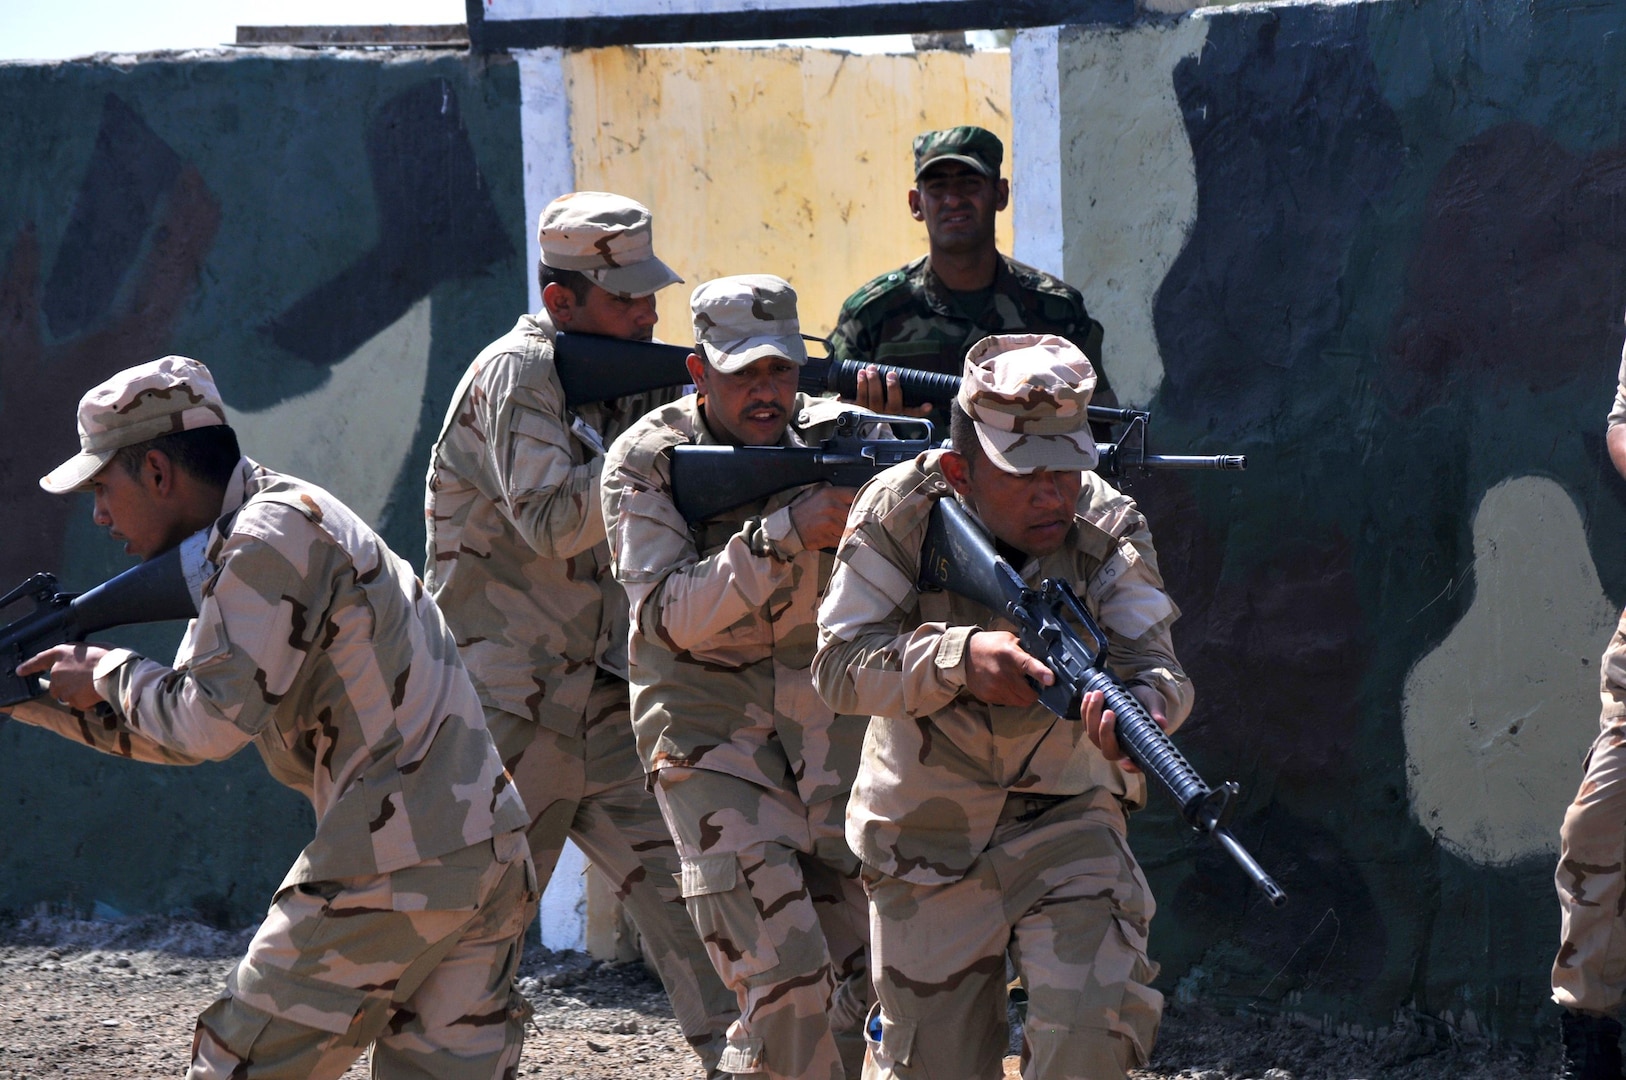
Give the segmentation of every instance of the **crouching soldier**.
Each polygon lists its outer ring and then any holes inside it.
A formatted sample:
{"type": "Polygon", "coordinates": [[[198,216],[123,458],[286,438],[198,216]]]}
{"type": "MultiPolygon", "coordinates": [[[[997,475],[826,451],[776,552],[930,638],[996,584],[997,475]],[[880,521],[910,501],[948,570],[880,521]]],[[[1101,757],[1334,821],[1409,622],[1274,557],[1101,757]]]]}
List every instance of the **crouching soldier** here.
{"type": "MultiPolygon", "coordinates": [[[[1125,813],[1144,801],[1144,778],[1106,759],[1077,718],[1059,719],[1037,703],[1033,681],[1050,683],[1050,671],[1023,650],[1001,615],[948,592],[917,589],[922,544],[935,500],[959,499],[1029,583],[1053,577],[1070,581],[1110,638],[1109,666],[1159,723],[1172,728],[1189,714],[1193,692],[1172,651],[1169,629],[1178,611],[1164,591],[1147,523],[1131,500],[1089,472],[1098,459],[1085,412],[1096,377],[1083,352],[1058,336],[987,337],[970,351],[951,421],[951,450],[933,450],[876,477],[857,497],[820,616],[820,645],[813,667],[818,692],[837,711],[871,714],[847,817],[847,840],[861,859],[869,897],[877,1004],[867,1028],[872,1058],[866,1077],[1000,1077],[1006,1041],[1006,963],[1010,957],[1028,993],[1024,1078],[1117,1078],[1148,1060],[1162,1010],[1145,947],[1153,900],[1125,839],[1125,813]]],[[[1084,711],[1101,725],[1101,700],[1092,693],[1084,711]]]]}
{"type": "Polygon", "coordinates": [[[221,995],[197,1021],[189,1080],[339,1078],[371,1043],[373,1076],[501,1080],[516,1072],[528,1005],[510,988],[538,891],[523,831],[529,818],[486,730],[481,706],[439,610],[406,564],[356,515],[326,491],[243,458],[208,369],[192,359],[168,357],[121,372],[83,396],[78,415],[82,451],[40,481],[50,493],[92,492],[95,521],[141,560],[153,558],[203,529],[204,576],[193,588],[197,610],[171,667],[123,650],[83,644],[57,646],[22,664],[19,674],[48,674],[50,694],[16,707],[12,716],[120,757],[177,765],[224,759],[252,743],[275,778],[311,799],[318,825],[221,995]]]}
{"type": "Polygon", "coordinates": [[[649,414],[611,445],[604,468],[603,493],[614,571],[630,598],[632,711],[639,751],[681,858],[683,894],[722,981],[737,993],[740,1010],[719,1065],[724,1072],[779,1078],[857,1076],[864,1052],[859,1028],[868,1005],[866,909],[856,861],[843,838],[843,822],[865,720],[832,712],[814,695],[808,670],[816,642],[814,614],[831,570],[853,491],[823,485],[786,492],[690,526],[674,506],[670,450],[684,444],[796,446],[819,442],[845,406],[797,393],[798,369],[806,360],[791,286],[776,277],[756,275],[708,281],[692,297],[697,352],[687,362],[698,392],[649,414]]]}

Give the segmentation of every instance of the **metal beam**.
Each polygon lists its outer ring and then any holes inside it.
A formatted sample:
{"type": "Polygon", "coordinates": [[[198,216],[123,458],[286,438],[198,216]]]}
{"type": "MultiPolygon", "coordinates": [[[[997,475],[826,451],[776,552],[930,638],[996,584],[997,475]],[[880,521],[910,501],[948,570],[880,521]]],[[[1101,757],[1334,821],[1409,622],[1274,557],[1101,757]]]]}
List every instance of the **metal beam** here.
{"type": "Polygon", "coordinates": [[[466,47],[470,39],[464,24],[443,24],[439,25],[321,26],[237,26],[236,45],[243,46],[284,45],[314,47],[350,46],[355,47],[381,46],[404,47],[466,47]]]}
{"type": "Polygon", "coordinates": [[[502,20],[486,18],[483,0],[466,0],[471,46],[480,51],[543,47],[594,47],[618,45],[866,35],[1081,24],[1127,25],[1136,19],[1136,0],[936,0],[924,3],[889,2],[774,10],[718,10],[715,2],[705,5],[712,10],[673,14],[502,20]]]}

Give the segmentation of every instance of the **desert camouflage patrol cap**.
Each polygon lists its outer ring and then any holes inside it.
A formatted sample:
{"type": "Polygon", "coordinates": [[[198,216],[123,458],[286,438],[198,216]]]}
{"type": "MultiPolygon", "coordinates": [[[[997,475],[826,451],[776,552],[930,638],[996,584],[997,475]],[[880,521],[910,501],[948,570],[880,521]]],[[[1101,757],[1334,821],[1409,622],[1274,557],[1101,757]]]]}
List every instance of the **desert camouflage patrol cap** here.
{"type": "Polygon", "coordinates": [[[225,409],[210,372],[201,362],[175,354],[121,371],[87,392],[79,402],[77,417],[81,451],[39,480],[45,491],[60,494],[84,487],[110,461],[119,449],[185,430],[227,424],[225,409]]]}
{"type": "Polygon", "coordinates": [[[808,359],[798,322],[795,291],[787,281],[775,276],[758,274],[719,278],[701,284],[690,297],[696,345],[713,368],[724,373],[739,371],[764,356],[782,356],[802,366],[808,359]]]}
{"type": "Polygon", "coordinates": [[[1095,371],[1085,354],[1069,341],[1055,335],[1002,335],[983,338],[968,351],[957,402],[974,422],[975,431],[986,454],[1002,471],[1025,475],[1040,469],[1060,471],[1093,469],[1099,459],[1092,433],[1088,425],[1087,408],[1096,383],[1095,371]]]}
{"type": "Polygon", "coordinates": [[[947,129],[925,132],[916,137],[913,144],[916,180],[929,165],[947,161],[957,161],[965,163],[984,175],[993,178],[998,177],[1003,159],[1003,144],[997,136],[984,128],[968,125],[963,125],[947,129]]]}
{"type": "Polygon", "coordinates": [[[654,255],[652,243],[652,216],[648,208],[630,198],[609,193],[586,191],[563,195],[550,202],[540,214],[538,232],[541,263],[554,269],[578,271],[604,290],[626,297],[644,297],[683,279],[654,255]]]}

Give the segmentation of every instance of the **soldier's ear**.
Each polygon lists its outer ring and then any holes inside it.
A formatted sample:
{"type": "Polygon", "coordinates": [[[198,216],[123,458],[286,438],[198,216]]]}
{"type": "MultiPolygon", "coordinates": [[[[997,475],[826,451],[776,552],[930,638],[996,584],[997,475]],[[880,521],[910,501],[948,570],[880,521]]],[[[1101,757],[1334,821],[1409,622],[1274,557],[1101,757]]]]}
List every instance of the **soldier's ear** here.
{"type": "MultiPolygon", "coordinates": [[[[691,381],[695,386],[698,392],[704,393],[709,369],[707,362],[696,352],[691,352],[686,361],[686,366],[691,381]]],[[[702,347],[697,345],[697,350],[702,347]]]]}
{"type": "Polygon", "coordinates": [[[576,295],[568,288],[557,282],[551,282],[542,289],[542,300],[552,322],[559,328],[567,328],[574,317],[576,305],[576,295]]]}
{"type": "Polygon", "coordinates": [[[1010,184],[1008,178],[1001,177],[996,180],[996,211],[1003,211],[1008,207],[1010,195],[1010,184]]]}
{"type": "Polygon", "coordinates": [[[940,459],[940,465],[944,478],[955,492],[963,497],[969,494],[971,465],[965,456],[954,450],[948,450],[943,453],[940,459]]]}
{"type": "Polygon", "coordinates": [[[918,221],[924,221],[924,214],[921,202],[921,196],[918,187],[914,187],[909,190],[908,195],[908,200],[911,216],[918,221]]]}

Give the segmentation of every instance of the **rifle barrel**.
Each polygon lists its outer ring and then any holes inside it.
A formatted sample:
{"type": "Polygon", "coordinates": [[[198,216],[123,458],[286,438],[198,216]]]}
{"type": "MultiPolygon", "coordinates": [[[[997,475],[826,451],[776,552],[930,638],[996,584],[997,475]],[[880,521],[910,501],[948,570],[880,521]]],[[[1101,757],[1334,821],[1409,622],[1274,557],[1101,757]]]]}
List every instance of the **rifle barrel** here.
{"type": "Polygon", "coordinates": [[[1237,471],[1246,470],[1246,455],[1178,455],[1148,454],[1129,458],[1126,463],[1147,468],[1197,470],[1224,470],[1237,471]]]}

